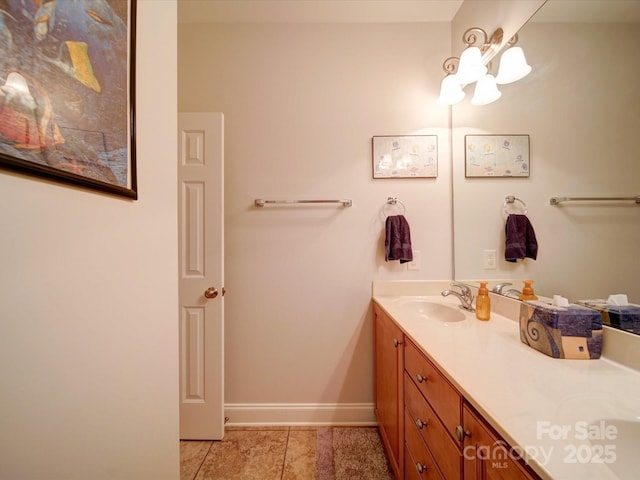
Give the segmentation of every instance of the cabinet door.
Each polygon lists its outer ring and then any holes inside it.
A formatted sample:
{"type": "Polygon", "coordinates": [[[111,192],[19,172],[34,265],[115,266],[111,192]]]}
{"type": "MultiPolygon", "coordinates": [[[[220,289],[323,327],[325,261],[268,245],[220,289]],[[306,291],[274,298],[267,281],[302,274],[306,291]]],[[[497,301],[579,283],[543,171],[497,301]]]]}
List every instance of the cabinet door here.
{"type": "Polygon", "coordinates": [[[463,453],[464,461],[464,480],[533,480],[538,478],[533,472],[529,472],[518,460],[509,454],[510,448],[491,428],[484,420],[466,405],[463,406],[463,421],[465,436],[463,453]]]}
{"type": "Polygon", "coordinates": [[[374,306],[375,326],[375,411],[381,437],[395,475],[399,479],[403,478],[402,465],[404,461],[402,449],[403,425],[402,408],[403,404],[402,391],[402,373],[403,369],[402,352],[403,333],[397,326],[382,310],[374,306]]]}

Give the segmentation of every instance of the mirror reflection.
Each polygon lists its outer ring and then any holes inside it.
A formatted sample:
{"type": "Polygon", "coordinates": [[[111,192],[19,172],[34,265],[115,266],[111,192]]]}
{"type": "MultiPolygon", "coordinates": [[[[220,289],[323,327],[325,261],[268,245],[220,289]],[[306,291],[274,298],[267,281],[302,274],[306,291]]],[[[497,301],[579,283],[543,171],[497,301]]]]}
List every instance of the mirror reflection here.
{"type": "Polygon", "coordinates": [[[524,279],[533,279],[536,293],[549,298],[559,294],[573,302],[589,299],[606,299],[613,294],[625,294],[630,303],[640,304],[640,255],[636,252],[640,241],[640,205],[632,201],[568,201],[552,206],[551,197],[632,197],[640,195],[640,160],[637,153],[637,137],[640,130],[640,87],[640,57],[636,54],[640,36],[640,2],[570,2],[549,0],[519,32],[518,45],[522,47],[533,70],[527,77],[515,83],[501,86],[502,96],[497,102],[481,107],[472,105],[466,100],[452,107],[454,186],[455,277],[459,280],[490,280],[490,288],[500,283],[511,283],[501,291],[516,297],[524,279]],[[465,135],[490,135],[530,135],[530,177],[465,177],[465,135]],[[524,213],[522,204],[515,202],[505,207],[505,199],[515,195],[526,207],[526,215],[534,229],[539,249],[536,261],[530,258],[511,263],[505,260],[505,224],[509,213],[524,213]],[[604,5],[605,10],[586,11],[597,4],[604,5]],[[616,17],[616,5],[625,7],[616,17]],[[572,9],[563,9],[569,3],[572,9]]]}

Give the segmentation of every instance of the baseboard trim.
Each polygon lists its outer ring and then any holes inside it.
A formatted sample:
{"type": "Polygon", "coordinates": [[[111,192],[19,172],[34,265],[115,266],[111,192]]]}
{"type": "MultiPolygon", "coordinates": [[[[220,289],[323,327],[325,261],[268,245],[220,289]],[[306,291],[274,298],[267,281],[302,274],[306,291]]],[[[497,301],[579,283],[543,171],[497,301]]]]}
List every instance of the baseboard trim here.
{"type": "Polygon", "coordinates": [[[374,413],[374,403],[353,403],[351,404],[225,404],[225,416],[229,419],[226,426],[298,426],[329,425],[372,426],[377,425],[374,413]]]}

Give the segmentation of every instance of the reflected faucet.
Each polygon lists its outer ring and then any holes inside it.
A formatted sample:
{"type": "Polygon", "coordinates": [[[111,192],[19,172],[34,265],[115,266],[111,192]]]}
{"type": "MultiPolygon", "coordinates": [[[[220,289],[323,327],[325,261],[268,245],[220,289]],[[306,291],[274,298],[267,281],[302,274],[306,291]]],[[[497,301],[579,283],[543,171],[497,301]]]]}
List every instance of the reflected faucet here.
{"type": "Polygon", "coordinates": [[[507,286],[513,285],[511,284],[513,283],[506,282],[505,283],[501,283],[497,284],[493,287],[492,292],[500,294],[503,294],[503,289],[507,286]]]}
{"type": "Polygon", "coordinates": [[[504,296],[511,297],[513,298],[513,295],[515,295],[517,299],[522,292],[516,289],[510,289],[503,293],[504,296]]]}
{"type": "Polygon", "coordinates": [[[460,308],[464,309],[471,312],[475,311],[473,304],[474,296],[470,288],[466,285],[452,281],[451,286],[453,287],[457,287],[460,289],[460,293],[456,290],[445,290],[441,292],[441,295],[445,297],[450,295],[454,295],[459,299],[461,303],[460,308]]]}

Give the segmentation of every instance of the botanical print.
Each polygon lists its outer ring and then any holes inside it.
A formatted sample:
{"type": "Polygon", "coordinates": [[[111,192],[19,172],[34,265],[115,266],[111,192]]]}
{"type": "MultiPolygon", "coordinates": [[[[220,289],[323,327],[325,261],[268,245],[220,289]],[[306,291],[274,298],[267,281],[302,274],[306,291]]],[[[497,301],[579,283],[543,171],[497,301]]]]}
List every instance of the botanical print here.
{"type": "Polygon", "coordinates": [[[437,135],[418,135],[414,136],[373,136],[373,160],[374,178],[396,178],[419,177],[437,177],[437,135]]]}
{"type": "Polygon", "coordinates": [[[465,137],[466,171],[466,177],[508,177],[512,176],[523,177],[529,177],[529,135],[468,135],[465,137]]]}

